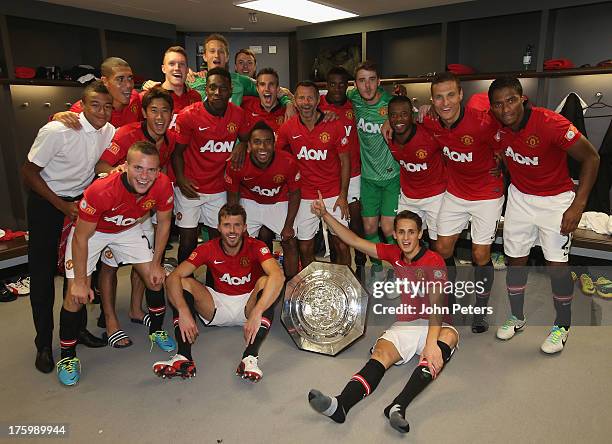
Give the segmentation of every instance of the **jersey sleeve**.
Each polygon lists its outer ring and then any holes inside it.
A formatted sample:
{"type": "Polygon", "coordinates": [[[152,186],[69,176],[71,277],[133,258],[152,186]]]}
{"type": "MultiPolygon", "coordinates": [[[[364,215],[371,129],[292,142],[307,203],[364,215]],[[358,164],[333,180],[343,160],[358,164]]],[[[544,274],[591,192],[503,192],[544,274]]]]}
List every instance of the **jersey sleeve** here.
{"type": "Polygon", "coordinates": [[[160,175],[156,181],[160,181],[160,185],[159,195],[157,201],[156,209],[161,212],[170,211],[173,207],[174,198],[173,189],[171,183],[169,179],[164,173],[160,173],[160,175]]]}
{"type": "Polygon", "coordinates": [[[288,147],[289,145],[289,139],[287,125],[286,121],[278,130],[276,135],[275,150],[280,151],[289,151],[288,147]]]}
{"type": "Polygon", "coordinates": [[[279,103],[284,107],[285,107],[290,103],[292,102],[292,98],[288,95],[283,95],[283,96],[279,98],[279,103]]]}
{"type": "Polygon", "coordinates": [[[174,129],[176,133],[176,143],[187,145],[189,144],[193,133],[192,117],[189,108],[181,111],[178,115],[176,121],[176,125],[174,129]]]}
{"type": "Polygon", "coordinates": [[[102,213],[110,207],[104,204],[104,195],[96,187],[90,186],[85,190],[84,195],[79,204],[79,211],[78,218],[88,222],[97,223],[100,218],[102,213]]]}
{"type": "Polygon", "coordinates": [[[435,255],[426,271],[429,281],[434,282],[447,282],[447,269],[444,261],[440,255],[436,254],[435,255]]]}
{"type": "Polygon", "coordinates": [[[274,258],[272,254],[266,244],[255,239],[252,245],[252,250],[255,257],[260,264],[264,262],[269,259],[273,259],[274,258]]]}
{"type": "Polygon", "coordinates": [[[83,110],[82,101],[80,100],[76,102],[70,107],[69,111],[77,113],[81,113],[83,110]]]}
{"type": "Polygon", "coordinates": [[[287,186],[289,192],[293,192],[299,190],[301,182],[301,177],[297,163],[292,159],[289,159],[288,168],[287,186]]]}
{"type": "Polygon", "coordinates": [[[392,245],[379,242],[376,245],[376,249],[378,258],[387,262],[393,263],[395,259],[394,255],[395,251],[395,247],[392,245]]]}
{"type": "Polygon", "coordinates": [[[110,146],[105,149],[100,158],[100,160],[107,162],[110,166],[115,166],[125,161],[129,147],[129,142],[127,141],[126,132],[120,128],[116,132],[110,145],[110,146]]]}
{"type": "Polygon", "coordinates": [[[239,192],[240,181],[242,176],[239,172],[231,168],[231,165],[228,161],[226,168],[224,176],[224,182],[226,191],[231,192],[239,192]]]}
{"type": "Polygon", "coordinates": [[[35,140],[32,145],[27,157],[29,161],[42,168],[48,165],[53,158],[59,153],[64,145],[64,138],[62,134],[55,133],[52,128],[55,123],[49,123],[40,129],[35,140]]]}
{"type": "Polygon", "coordinates": [[[192,89],[198,92],[201,96],[202,100],[206,98],[205,88],[206,86],[206,79],[201,77],[196,76],[195,80],[192,82],[187,82],[187,86],[192,89]]]}
{"type": "Polygon", "coordinates": [[[545,127],[545,132],[549,132],[553,144],[565,151],[569,149],[571,146],[579,140],[582,134],[568,119],[561,115],[550,111],[546,111],[543,124],[545,127]]]}
{"type": "Polygon", "coordinates": [[[349,138],[345,134],[343,127],[341,125],[337,125],[336,136],[336,142],[337,152],[340,154],[345,153],[350,151],[349,138]]]}
{"type": "Polygon", "coordinates": [[[235,77],[238,79],[241,84],[243,88],[243,95],[254,96],[258,96],[258,94],[255,83],[251,78],[241,74],[239,74],[235,77]]]}
{"type": "Polygon", "coordinates": [[[196,269],[204,265],[208,265],[211,261],[211,254],[212,248],[210,248],[209,241],[197,247],[191,254],[188,258],[187,261],[196,267],[196,269]]]}

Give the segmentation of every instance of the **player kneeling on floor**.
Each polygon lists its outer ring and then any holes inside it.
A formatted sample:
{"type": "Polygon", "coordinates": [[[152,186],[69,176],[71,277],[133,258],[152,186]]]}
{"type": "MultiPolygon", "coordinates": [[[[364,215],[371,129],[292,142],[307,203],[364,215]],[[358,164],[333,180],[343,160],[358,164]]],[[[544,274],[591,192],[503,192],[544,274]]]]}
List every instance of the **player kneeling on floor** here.
{"type": "Polygon", "coordinates": [[[322,218],[346,244],[372,257],[386,261],[392,264],[396,276],[404,278],[415,284],[423,283],[422,289],[432,289],[418,294],[402,294],[402,305],[409,305],[414,310],[407,310],[406,314],[397,315],[397,320],[376,342],[370,359],[360,371],[353,375],[341,393],[335,397],[328,396],[317,390],[311,390],[308,395],[309,403],[313,409],[339,423],[343,423],[349,410],[362,399],[375,390],[389,367],[406,363],[416,354],[420,354],[419,364],[413,372],[404,388],[383,411],[391,426],[402,433],[409,432],[409,424],[405,417],[406,408],[419,393],[434,380],[452,356],[458,341],[458,332],[450,324],[450,316],[443,311],[447,306],[445,294],[435,289],[445,287],[432,283],[445,284],[447,274],[444,261],[440,255],[421,246],[420,241],[423,234],[421,217],[409,210],[401,211],[394,219],[394,237],[398,245],[375,243],[360,238],[345,227],[326,211],[324,201],[320,198],[312,203],[313,213],[322,218]]]}
{"type": "Polygon", "coordinates": [[[175,349],[174,341],[162,329],[165,306],[163,286],[165,275],[161,260],[169,235],[173,202],[173,192],[170,180],[159,169],[159,154],[155,146],[148,142],[137,142],[129,149],[127,157],[127,172],[114,174],[95,182],[87,188],[79,205],[78,220],[67,241],[65,265],[68,288],[60,316],[60,330],[61,360],[56,364],[59,381],[65,385],[75,385],[80,377],[80,362],[76,355],[77,336],[80,324],[80,313],[85,304],[92,301],[91,277],[101,253],[108,247],[119,263],[132,264],[142,278],[147,288],[145,292],[151,319],[149,334],[151,341],[157,343],[165,352],[175,349]],[[152,209],[157,211],[158,223],[155,230],[155,246],[152,252],[138,220],[152,209]]]}
{"type": "Polygon", "coordinates": [[[257,383],[264,375],[258,366],[259,345],[265,340],[273,320],[274,312],[273,302],[278,298],[284,282],[283,272],[265,244],[247,235],[246,213],[242,205],[223,205],[218,214],[218,229],[220,237],[198,246],[186,261],[182,262],[166,279],[169,300],[173,308],[176,340],[178,344],[178,354],[169,360],[156,362],[153,366],[154,373],[164,378],[170,378],[175,376],[190,377],[195,375],[196,369],[191,353],[191,347],[199,333],[195,319],[199,318],[205,326],[243,326],[246,347],[235,374],[257,383]],[[191,276],[203,264],[211,271],[216,289],[205,286],[191,276]]]}

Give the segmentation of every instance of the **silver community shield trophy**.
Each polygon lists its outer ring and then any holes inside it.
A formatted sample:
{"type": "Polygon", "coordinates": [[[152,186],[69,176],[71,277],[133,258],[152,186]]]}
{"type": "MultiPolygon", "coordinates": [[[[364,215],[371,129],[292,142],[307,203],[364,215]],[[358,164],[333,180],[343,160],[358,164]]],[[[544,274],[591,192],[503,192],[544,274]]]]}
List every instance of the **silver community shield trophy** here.
{"type": "Polygon", "coordinates": [[[350,346],[365,333],[366,318],[368,303],[368,293],[361,285],[348,266],[319,262],[313,262],[292,279],[287,285],[284,298],[281,317],[283,324],[297,346],[303,350],[334,356],[350,346]]]}

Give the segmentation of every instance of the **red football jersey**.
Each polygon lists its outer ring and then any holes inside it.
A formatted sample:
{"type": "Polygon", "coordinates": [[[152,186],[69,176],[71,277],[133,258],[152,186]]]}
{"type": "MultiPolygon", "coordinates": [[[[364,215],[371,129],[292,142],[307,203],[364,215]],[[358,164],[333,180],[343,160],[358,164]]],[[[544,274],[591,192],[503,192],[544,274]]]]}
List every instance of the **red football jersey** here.
{"type": "Polygon", "coordinates": [[[344,127],[345,135],[348,140],[348,145],[350,153],[351,169],[350,177],[355,177],[361,174],[361,167],[360,148],[358,136],[355,127],[355,121],[353,108],[351,100],[347,100],[344,104],[339,106],[332,104],[327,101],[326,96],[321,96],[319,106],[322,111],[332,111],[338,116],[340,121],[344,127]]]}
{"type": "Polygon", "coordinates": [[[142,196],[131,193],[126,186],[127,173],[109,175],[105,178],[94,181],[85,191],[84,195],[79,204],[79,218],[89,222],[97,223],[96,231],[108,233],[118,233],[128,229],[138,222],[140,218],[152,210],[167,211],[173,209],[173,190],[170,180],[165,174],[161,173],[147,193],[142,196]]]}
{"type": "Polygon", "coordinates": [[[197,268],[205,264],[213,277],[216,291],[229,296],[236,296],[250,293],[258,280],[264,273],[260,264],[273,257],[265,243],[244,234],[240,251],[234,256],[227,255],[221,245],[219,237],[198,246],[191,254],[187,260],[197,268]]]}
{"type": "Polygon", "coordinates": [[[179,114],[176,127],[177,137],[177,143],[188,145],[184,152],[184,175],[195,183],[198,188],[199,193],[210,194],[219,193],[225,190],[223,177],[226,164],[237,141],[238,135],[247,133],[248,129],[243,110],[230,102],[223,117],[215,116],[208,112],[204,102],[200,101],[182,110],[179,114]]]}
{"type": "Polygon", "coordinates": [[[456,122],[449,128],[444,127],[439,119],[425,118],[423,125],[443,148],[442,152],[448,159],[447,164],[447,191],[457,197],[470,201],[494,199],[504,195],[503,177],[495,177],[490,174],[490,170],[495,168],[494,152],[495,146],[491,139],[500,126],[497,122],[489,113],[462,107],[461,114],[456,122]]]}
{"type": "Polygon", "coordinates": [[[259,97],[249,96],[244,96],[241,105],[245,112],[248,123],[249,132],[258,121],[263,121],[271,127],[276,134],[279,128],[284,122],[285,110],[286,108],[279,103],[272,109],[268,113],[261,105],[259,97]]]}
{"type": "Polygon", "coordinates": [[[339,196],[340,191],[340,177],[341,167],[338,154],[348,152],[348,140],[345,136],[344,129],[340,121],[323,122],[323,114],[311,132],[302,122],[298,114],[294,116],[279,128],[276,144],[276,151],[286,149],[296,157],[301,176],[302,184],[301,195],[303,199],[318,199],[318,189],[324,198],[339,196]]]}
{"type": "Polygon", "coordinates": [[[274,158],[268,167],[264,169],[257,167],[248,155],[241,170],[235,170],[228,164],[225,174],[226,190],[240,193],[241,198],[249,199],[261,204],[272,204],[288,200],[288,191],[292,192],[300,188],[300,174],[295,160],[291,154],[285,151],[275,151],[274,158]]]}
{"type": "MultiPolygon", "coordinates": [[[[115,133],[112,143],[103,153],[100,159],[114,166],[125,162],[129,148],[135,143],[141,141],[148,141],[156,145],[156,143],[147,130],[147,126],[145,121],[141,122],[134,122],[119,128],[115,133]]],[[[163,168],[169,164],[171,155],[174,150],[176,141],[176,135],[174,131],[167,131],[164,137],[162,144],[158,149],[160,154],[160,167],[163,168]]]]}
{"type": "MultiPolygon", "coordinates": [[[[430,305],[428,290],[434,289],[443,290],[447,279],[447,271],[444,260],[439,254],[423,247],[410,263],[405,262],[400,248],[396,245],[376,243],[378,257],[382,260],[389,262],[393,267],[396,279],[408,281],[408,292],[402,291],[401,302],[403,307],[412,306],[411,312],[396,315],[397,321],[412,321],[418,319],[429,319],[429,315],[422,312],[430,305]]],[[[452,324],[451,314],[445,314],[441,317],[445,323],[452,324]]],[[[448,306],[447,296],[445,292],[442,299],[443,308],[448,306]]]]}
{"type": "Polygon", "coordinates": [[[527,106],[524,117],[518,132],[514,132],[509,128],[505,127],[499,130],[495,136],[499,149],[505,155],[512,184],[520,191],[527,194],[542,196],[550,196],[573,190],[574,186],[569,174],[567,162],[567,150],[581,137],[581,133],[571,122],[561,115],[544,108],[527,106]]]}
{"type": "Polygon", "coordinates": [[[392,155],[400,163],[400,183],[403,194],[407,197],[414,199],[422,199],[443,193],[446,189],[447,182],[445,165],[443,160],[441,147],[433,137],[420,126],[415,124],[407,142],[403,145],[390,141],[389,146],[392,155]]]}
{"type": "MultiPolygon", "coordinates": [[[[132,90],[129,104],[124,107],[120,110],[113,109],[111,116],[110,123],[116,128],[126,125],[133,122],[137,122],[143,120],[141,101],[138,91],[132,90]]],[[[81,113],[83,110],[82,101],[80,100],[71,106],[70,111],[81,113]]]]}

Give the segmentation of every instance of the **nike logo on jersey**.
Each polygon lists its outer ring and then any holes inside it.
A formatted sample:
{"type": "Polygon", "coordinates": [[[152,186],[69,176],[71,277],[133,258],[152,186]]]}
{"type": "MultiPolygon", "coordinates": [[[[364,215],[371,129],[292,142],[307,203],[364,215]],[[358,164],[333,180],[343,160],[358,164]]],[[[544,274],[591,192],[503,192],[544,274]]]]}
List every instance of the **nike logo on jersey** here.
{"type": "Polygon", "coordinates": [[[398,267],[403,267],[403,266],[399,261],[395,261],[395,265],[400,266],[398,267]]]}
{"type": "Polygon", "coordinates": [[[292,136],[292,139],[296,139],[302,136],[300,135],[295,135],[297,136],[292,136]]]}
{"type": "Polygon", "coordinates": [[[216,265],[221,264],[225,261],[220,261],[214,260],[213,263],[216,265]]]}
{"type": "Polygon", "coordinates": [[[257,117],[260,115],[256,113],[251,113],[253,117],[257,117]]]}
{"type": "Polygon", "coordinates": [[[243,180],[247,181],[252,180],[255,178],[253,177],[245,177],[243,180]]]}
{"type": "Polygon", "coordinates": [[[210,127],[198,127],[200,131],[204,131],[210,127]]]}

